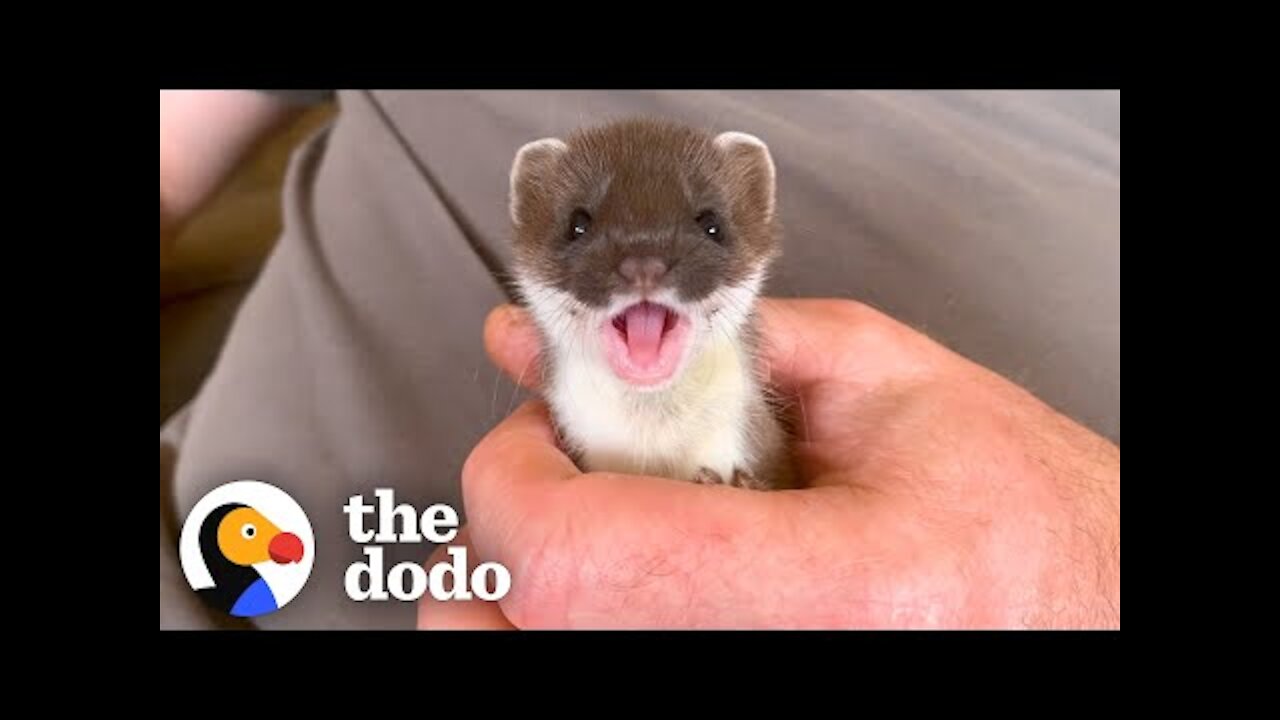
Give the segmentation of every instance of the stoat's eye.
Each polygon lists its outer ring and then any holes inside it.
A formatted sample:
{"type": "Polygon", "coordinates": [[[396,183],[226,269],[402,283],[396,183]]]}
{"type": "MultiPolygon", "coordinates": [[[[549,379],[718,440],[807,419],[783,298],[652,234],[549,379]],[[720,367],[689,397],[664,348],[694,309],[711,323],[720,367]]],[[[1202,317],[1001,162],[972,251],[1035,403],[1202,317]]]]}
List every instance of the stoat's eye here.
{"type": "Polygon", "coordinates": [[[697,217],[696,221],[706,236],[718,242],[723,241],[723,233],[719,219],[715,212],[710,210],[702,211],[697,217]]]}
{"type": "Polygon", "coordinates": [[[577,209],[571,215],[567,238],[571,241],[579,239],[585,236],[590,228],[592,218],[585,210],[577,209]]]}
{"type": "Polygon", "coordinates": [[[252,540],[257,534],[256,527],[251,523],[245,523],[241,529],[241,535],[246,539],[252,540]]]}

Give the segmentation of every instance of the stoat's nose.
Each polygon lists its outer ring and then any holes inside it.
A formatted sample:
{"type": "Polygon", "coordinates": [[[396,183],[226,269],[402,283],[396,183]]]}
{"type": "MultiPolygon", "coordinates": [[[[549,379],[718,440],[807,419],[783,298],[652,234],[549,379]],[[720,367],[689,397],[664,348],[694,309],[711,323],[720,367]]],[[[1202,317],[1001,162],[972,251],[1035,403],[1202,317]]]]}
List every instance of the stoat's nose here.
{"type": "Polygon", "coordinates": [[[649,292],[656,289],[668,270],[666,263],[662,259],[655,257],[627,257],[619,264],[618,273],[636,290],[642,292],[649,292]]]}

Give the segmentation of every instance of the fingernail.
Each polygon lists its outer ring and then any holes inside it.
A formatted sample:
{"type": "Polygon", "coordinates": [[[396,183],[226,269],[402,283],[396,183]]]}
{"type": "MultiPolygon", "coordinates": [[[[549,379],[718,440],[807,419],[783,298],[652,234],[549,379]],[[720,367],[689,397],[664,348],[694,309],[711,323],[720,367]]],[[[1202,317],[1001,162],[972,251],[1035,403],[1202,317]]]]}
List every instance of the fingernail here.
{"type": "Polygon", "coordinates": [[[521,308],[515,305],[508,304],[498,308],[499,321],[509,326],[525,325],[528,321],[527,313],[521,308]]]}

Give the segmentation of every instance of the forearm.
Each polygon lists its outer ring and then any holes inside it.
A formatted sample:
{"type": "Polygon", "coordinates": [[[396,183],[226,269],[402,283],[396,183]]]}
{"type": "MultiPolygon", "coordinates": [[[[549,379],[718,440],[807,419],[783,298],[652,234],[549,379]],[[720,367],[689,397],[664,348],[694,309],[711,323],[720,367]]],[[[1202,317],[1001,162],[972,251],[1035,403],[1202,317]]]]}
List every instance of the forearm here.
{"type": "Polygon", "coordinates": [[[1096,559],[1097,571],[1091,579],[1093,584],[1082,583],[1085,588],[1091,587],[1096,595],[1091,615],[1084,624],[1089,627],[1120,627],[1120,468],[1119,449],[1104,442],[1099,443],[1100,454],[1093,458],[1087,470],[1091,488],[1087,498],[1089,509],[1084,526],[1075,528],[1085,552],[1091,553],[1096,559]]]}
{"type": "Polygon", "coordinates": [[[162,243],[166,234],[184,222],[219,189],[246,154],[271,131],[296,115],[298,109],[284,100],[256,91],[160,91],[160,194],[162,243]]]}
{"type": "Polygon", "coordinates": [[[1048,474],[1047,486],[1066,512],[1054,523],[1050,534],[1059,545],[1053,555],[1057,560],[1045,587],[1051,588],[1041,614],[1033,623],[1037,627],[1116,628],[1120,627],[1120,510],[1121,454],[1118,446],[1029,396],[1022,389],[1011,389],[1009,393],[1028,399],[1029,411],[1020,427],[1022,434],[1021,448],[1048,474]]]}

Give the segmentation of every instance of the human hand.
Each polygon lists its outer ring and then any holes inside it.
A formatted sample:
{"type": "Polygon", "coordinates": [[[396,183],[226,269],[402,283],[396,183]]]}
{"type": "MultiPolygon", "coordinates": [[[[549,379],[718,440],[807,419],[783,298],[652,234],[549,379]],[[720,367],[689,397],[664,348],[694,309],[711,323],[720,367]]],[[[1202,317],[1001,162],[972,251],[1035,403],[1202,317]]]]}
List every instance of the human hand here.
{"type": "MultiPolygon", "coordinates": [[[[769,493],[610,473],[582,474],[558,448],[543,404],[530,401],[492,431],[474,450],[463,470],[471,556],[503,563],[513,573],[512,589],[499,605],[424,602],[419,613],[422,627],[626,628],[1119,628],[1120,453],[1118,447],[1063,416],[1008,381],[870,308],[847,301],[762,301],[763,368],[774,386],[793,399],[798,437],[793,448],[803,488],[769,493]]],[[[486,344],[495,362],[513,377],[536,378],[537,334],[525,315],[511,308],[499,308],[486,323],[486,344]]]]}
{"type": "Polygon", "coordinates": [[[250,150],[281,126],[299,115],[300,109],[280,98],[259,91],[241,90],[159,90],[159,159],[161,268],[174,260],[174,243],[181,229],[227,180],[250,150]]]}

